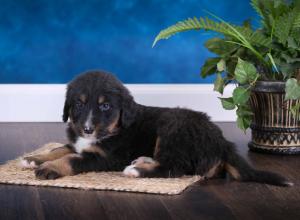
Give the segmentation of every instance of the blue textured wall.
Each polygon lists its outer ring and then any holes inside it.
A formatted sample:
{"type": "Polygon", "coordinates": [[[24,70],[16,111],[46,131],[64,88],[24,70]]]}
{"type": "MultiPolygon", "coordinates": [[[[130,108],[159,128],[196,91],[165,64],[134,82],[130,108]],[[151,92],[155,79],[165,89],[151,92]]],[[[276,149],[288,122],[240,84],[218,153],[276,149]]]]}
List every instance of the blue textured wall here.
{"type": "Polygon", "coordinates": [[[195,83],[212,82],[212,78],[204,80],[199,77],[199,70],[205,58],[212,55],[205,50],[203,43],[211,34],[201,32],[184,33],[163,42],[159,42],[155,48],[151,48],[154,37],[162,29],[182,19],[189,17],[205,15],[204,9],[212,12],[229,21],[239,24],[246,18],[253,17],[255,13],[251,8],[248,0],[157,0],[21,0],[0,0],[0,83],[65,83],[81,72],[88,69],[104,69],[116,73],[125,83],[195,83]]]}

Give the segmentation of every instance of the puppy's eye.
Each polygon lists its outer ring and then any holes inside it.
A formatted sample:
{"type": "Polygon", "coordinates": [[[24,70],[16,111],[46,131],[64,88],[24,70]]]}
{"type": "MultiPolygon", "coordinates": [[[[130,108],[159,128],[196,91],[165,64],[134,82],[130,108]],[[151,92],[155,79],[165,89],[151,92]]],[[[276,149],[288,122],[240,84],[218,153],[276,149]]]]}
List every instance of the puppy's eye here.
{"type": "Polygon", "coordinates": [[[76,101],[75,106],[78,108],[80,108],[84,106],[84,104],[80,101],[76,101]]]}
{"type": "Polygon", "coordinates": [[[99,109],[102,111],[106,111],[110,109],[110,104],[108,103],[104,103],[99,105],[99,109]]]}

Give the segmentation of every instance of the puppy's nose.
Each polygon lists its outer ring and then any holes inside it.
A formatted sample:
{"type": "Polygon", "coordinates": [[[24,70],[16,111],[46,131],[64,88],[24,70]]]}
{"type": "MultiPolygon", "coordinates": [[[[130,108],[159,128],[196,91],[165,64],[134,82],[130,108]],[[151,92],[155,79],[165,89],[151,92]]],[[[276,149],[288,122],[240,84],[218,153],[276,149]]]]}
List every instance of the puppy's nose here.
{"type": "Polygon", "coordinates": [[[92,134],[94,131],[95,130],[91,127],[84,127],[83,131],[84,129],[84,133],[88,134],[92,134]]]}

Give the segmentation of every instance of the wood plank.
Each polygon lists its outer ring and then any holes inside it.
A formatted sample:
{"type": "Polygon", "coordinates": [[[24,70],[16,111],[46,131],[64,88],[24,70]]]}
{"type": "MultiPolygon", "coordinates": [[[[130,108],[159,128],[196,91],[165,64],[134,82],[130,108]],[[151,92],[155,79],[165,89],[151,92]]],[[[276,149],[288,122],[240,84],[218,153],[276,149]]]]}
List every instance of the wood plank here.
{"type": "Polygon", "coordinates": [[[41,207],[40,201],[35,187],[30,187],[7,185],[0,185],[0,219],[23,219],[21,220],[39,219],[44,220],[43,210],[41,207]]]}
{"type": "Polygon", "coordinates": [[[96,193],[93,191],[87,191],[83,190],[55,188],[49,187],[50,188],[40,187],[38,190],[39,195],[45,217],[45,219],[104,219],[108,219],[102,206],[98,201],[96,193]]]}
{"type": "Polygon", "coordinates": [[[191,220],[195,219],[203,219],[207,220],[212,219],[221,219],[219,220],[228,219],[235,219],[230,209],[224,204],[222,200],[218,199],[213,193],[208,191],[204,191],[201,187],[200,183],[196,183],[190,188],[186,190],[183,195],[169,196],[160,196],[161,200],[173,219],[178,219],[183,220],[187,219],[191,220]]]}
{"type": "Polygon", "coordinates": [[[167,219],[165,220],[171,219],[171,217],[159,199],[159,196],[155,195],[140,193],[115,192],[114,192],[97,192],[98,199],[102,204],[109,219],[119,219],[121,220],[126,219],[130,220],[135,219],[141,219],[145,220],[156,219],[167,219]]]}

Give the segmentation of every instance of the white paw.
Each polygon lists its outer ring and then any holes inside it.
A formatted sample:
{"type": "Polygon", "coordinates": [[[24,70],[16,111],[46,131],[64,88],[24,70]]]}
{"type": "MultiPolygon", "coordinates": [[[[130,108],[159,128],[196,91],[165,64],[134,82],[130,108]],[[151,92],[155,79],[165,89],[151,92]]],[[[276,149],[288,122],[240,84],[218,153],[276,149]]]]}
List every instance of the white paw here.
{"type": "Polygon", "coordinates": [[[33,169],[38,167],[38,166],[34,161],[30,161],[29,163],[29,161],[25,159],[21,159],[20,163],[19,164],[20,167],[26,169],[33,169]]]}
{"type": "Polygon", "coordinates": [[[124,168],[126,169],[123,170],[123,174],[126,176],[131,177],[135,177],[135,178],[140,176],[140,174],[138,170],[136,168],[135,170],[135,165],[130,165],[124,168]]]}
{"type": "Polygon", "coordinates": [[[155,161],[150,157],[149,157],[142,156],[138,158],[131,162],[132,165],[136,164],[149,163],[155,163],[155,161]]]}

